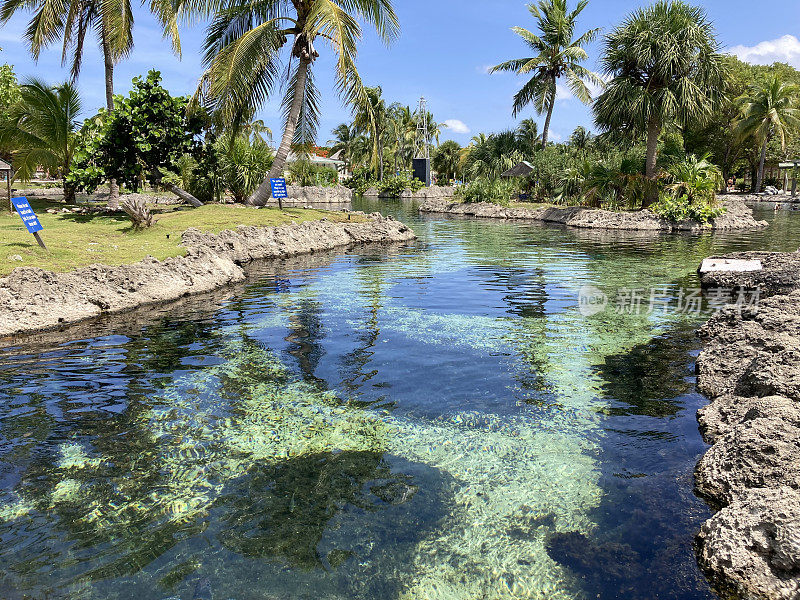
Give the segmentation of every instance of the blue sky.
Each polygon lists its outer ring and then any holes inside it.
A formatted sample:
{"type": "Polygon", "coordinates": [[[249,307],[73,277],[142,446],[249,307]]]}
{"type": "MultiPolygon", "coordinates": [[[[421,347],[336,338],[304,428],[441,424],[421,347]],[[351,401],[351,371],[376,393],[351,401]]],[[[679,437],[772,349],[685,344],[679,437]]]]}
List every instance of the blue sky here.
{"type": "MultiPolygon", "coordinates": [[[[512,97],[523,81],[511,74],[487,75],[487,68],[504,60],[527,55],[525,46],[509,29],[513,24],[533,28],[532,20],[522,0],[395,0],[402,27],[401,37],[388,48],[368,30],[360,47],[359,67],[366,84],[382,86],[386,99],[414,105],[424,94],[438,121],[450,121],[453,126],[444,132],[443,139],[454,139],[465,145],[475,133],[496,131],[516,125],[511,115],[512,97]]],[[[708,0],[701,2],[715,24],[722,47],[751,62],[768,64],[778,59],[800,67],[800,0],[708,0]]],[[[180,60],[172,54],[169,43],[161,38],[160,29],[144,9],[136,9],[135,47],[130,57],[117,67],[115,82],[118,93],[128,92],[131,78],[155,66],[162,72],[166,87],[174,94],[192,93],[201,72],[200,53],[204,24],[182,28],[183,56],[180,60]]],[[[0,60],[13,64],[20,79],[33,75],[55,82],[67,78],[68,70],[60,65],[60,50],[56,47],[42,54],[37,64],[32,61],[20,37],[29,17],[21,13],[0,30],[0,60]]],[[[349,118],[349,110],[341,104],[333,90],[331,49],[319,43],[321,56],[315,65],[318,84],[323,94],[323,114],[318,143],[325,144],[333,127],[349,118]]],[[[95,43],[88,45],[79,83],[87,116],[104,103],[102,62],[95,43]]],[[[640,3],[626,0],[592,0],[579,21],[581,32],[594,26],[609,31],[640,3]]],[[[579,102],[565,93],[557,104],[552,124],[553,139],[565,139],[578,124],[591,128],[591,113],[579,102]]],[[[261,115],[278,135],[280,130],[279,97],[268,102],[261,115]]],[[[589,48],[589,67],[593,69],[599,50],[599,43],[589,48]]],[[[519,118],[536,117],[532,110],[526,111],[519,118]]]]}

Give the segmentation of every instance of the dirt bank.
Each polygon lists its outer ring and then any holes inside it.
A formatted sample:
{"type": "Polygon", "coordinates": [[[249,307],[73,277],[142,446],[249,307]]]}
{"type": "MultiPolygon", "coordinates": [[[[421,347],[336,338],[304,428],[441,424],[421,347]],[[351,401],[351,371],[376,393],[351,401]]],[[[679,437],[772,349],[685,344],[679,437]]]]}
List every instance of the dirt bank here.
{"type": "Polygon", "coordinates": [[[453,203],[451,199],[432,198],[425,201],[420,207],[421,213],[441,213],[483,218],[495,218],[511,220],[531,220],[582,228],[657,231],[700,231],[706,229],[727,230],[760,228],[768,226],[765,221],[756,221],[751,210],[740,198],[725,196],[720,198],[727,212],[705,226],[691,220],[675,223],[662,219],[648,210],[629,212],[617,212],[579,207],[508,208],[493,203],[453,203]]]}
{"type": "Polygon", "coordinates": [[[182,244],[188,248],[186,256],[159,261],[151,257],[131,265],[116,266],[94,265],[66,273],[54,273],[31,267],[19,267],[4,278],[0,278],[0,337],[52,328],[105,314],[123,312],[140,306],[156,304],[208,291],[246,279],[241,265],[260,259],[280,258],[375,242],[404,242],[415,238],[413,231],[394,219],[374,213],[366,223],[336,223],[323,220],[269,228],[250,227],[244,226],[215,235],[189,229],[184,234],[182,244]]]}
{"type": "Polygon", "coordinates": [[[742,286],[750,289],[763,283],[762,295],[772,295],[757,306],[739,310],[730,305],[699,330],[705,346],[697,361],[698,387],[712,402],[697,413],[702,435],[711,446],[695,469],[696,492],[719,511],[703,525],[697,539],[698,561],[722,594],[745,598],[800,599],[800,397],[800,291],[790,291],[800,285],[797,277],[800,254],[739,253],[725,258],[761,258],[766,268],[762,272],[735,274],[710,273],[703,278],[704,286],[742,286]]]}

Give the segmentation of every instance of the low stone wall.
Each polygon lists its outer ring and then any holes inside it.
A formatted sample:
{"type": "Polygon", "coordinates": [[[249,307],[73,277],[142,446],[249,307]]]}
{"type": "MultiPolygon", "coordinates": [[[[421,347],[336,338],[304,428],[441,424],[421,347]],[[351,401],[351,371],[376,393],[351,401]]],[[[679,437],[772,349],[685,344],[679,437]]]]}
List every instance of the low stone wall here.
{"type": "Polygon", "coordinates": [[[400,196],[392,196],[382,193],[375,187],[370,188],[362,194],[365,197],[395,198],[423,200],[432,199],[452,199],[455,193],[455,188],[447,186],[431,186],[414,192],[408,187],[400,193],[400,196]]]}
{"type": "Polygon", "coordinates": [[[353,193],[349,188],[342,186],[328,187],[306,186],[287,186],[287,190],[288,200],[297,202],[313,204],[326,204],[324,203],[338,204],[347,203],[352,201],[353,193]]]}
{"type": "MultiPolygon", "coordinates": [[[[721,595],[767,600],[800,598],[800,423],[800,290],[793,292],[787,276],[800,266],[800,254],[739,253],[725,258],[761,257],[766,270],[753,273],[713,273],[703,276],[703,285],[752,287],[763,281],[762,293],[784,292],[761,301],[758,306],[739,309],[729,306],[699,330],[705,346],[697,360],[698,387],[712,402],[697,413],[701,434],[712,446],[699,462],[695,471],[696,492],[719,511],[703,525],[697,539],[698,561],[721,595]]],[[[793,287],[800,288],[800,279],[794,278],[793,287]]]]}
{"type": "Polygon", "coordinates": [[[428,199],[420,207],[420,213],[438,213],[483,218],[494,218],[512,220],[526,220],[546,222],[581,228],[663,231],[701,231],[705,229],[723,230],[760,228],[769,225],[764,221],[756,221],[751,210],[741,199],[728,197],[722,202],[727,212],[705,226],[691,220],[675,223],[661,218],[648,210],[625,212],[616,212],[578,207],[510,208],[491,203],[455,203],[445,199],[428,199]]]}
{"type": "Polygon", "coordinates": [[[205,292],[246,279],[241,265],[257,259],[281,258],[354,245],[376,242],[401,242],[415,239],[415,233],[401,222],[375,213],[365,223],[336,223],[325,220],[268,228],[244,226],[215,235],[189,229],[184,233],[183,244],[188,248],[186,256],[159,261],[151,257],[134,264],[119,266],[94,265],[66,273],[54,273],[31,267],[16,268],[6,277],[0,279],[0,337],[48,329],[109,313],[118,313],[142,306],[174,300],[186,296],[205,292]]]}

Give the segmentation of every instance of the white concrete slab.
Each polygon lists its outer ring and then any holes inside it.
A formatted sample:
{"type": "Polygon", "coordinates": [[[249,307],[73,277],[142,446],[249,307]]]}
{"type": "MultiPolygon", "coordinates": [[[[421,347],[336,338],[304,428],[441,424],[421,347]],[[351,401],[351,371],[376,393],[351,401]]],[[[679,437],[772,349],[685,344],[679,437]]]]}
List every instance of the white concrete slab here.
{"type": "Polygon", "coordinates": [[[700,268],[700,273],[719,272],[750,272],[763,270],[763,266],[760,260],[724,259],[714,259],[710,258],[704,260],[700,268]]]}

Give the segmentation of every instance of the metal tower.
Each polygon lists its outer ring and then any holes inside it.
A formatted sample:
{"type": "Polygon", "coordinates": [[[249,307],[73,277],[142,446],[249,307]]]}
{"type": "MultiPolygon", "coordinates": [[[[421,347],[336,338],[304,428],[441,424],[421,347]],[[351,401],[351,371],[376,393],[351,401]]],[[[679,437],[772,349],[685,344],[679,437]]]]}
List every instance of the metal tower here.
{"type": "Polygon", "coordinates": [[[429,116],[426,99],[421,96],[419,103],[417,112],[418,116],[417,131],[417,136],[415,154],[415,158],[426,159],[430,159],[429,138],[429,124],[428,120],[429,116]]]}

